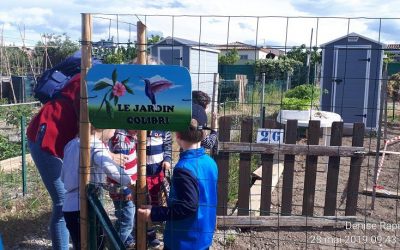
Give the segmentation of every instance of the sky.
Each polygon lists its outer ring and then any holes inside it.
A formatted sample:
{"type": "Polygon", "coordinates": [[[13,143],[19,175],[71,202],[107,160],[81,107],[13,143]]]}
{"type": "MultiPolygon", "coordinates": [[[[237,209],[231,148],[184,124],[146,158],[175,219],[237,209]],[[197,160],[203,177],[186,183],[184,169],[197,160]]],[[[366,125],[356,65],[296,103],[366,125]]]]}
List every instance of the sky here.
{"type": "Polygon", "coordinates": [[[19,45],[33,46],[38,41],[43,41],[42,34],[61,34],[66,33],[73,41],[79,41],[81,37],[81,13],[91,13],[93,21],[92,40],[96,41],[113,37],[115,41],[122,43],[136,40],[136,24],[139,20],[146,24],[148,35],[172,36],[191,40],[203,43],[224,44],[237,41],[262,46],[285,47],[297,46],[303,44],[317,46],[354,32],[374,40],[387,44],[400,42],[400,5],[398,0],[250,0],[243,1],[231,0],[159,0],[155,1],[133,0],[65,0],[61,1],[49,0],[0,0],[0,29],[5,45],[19,45]]]}

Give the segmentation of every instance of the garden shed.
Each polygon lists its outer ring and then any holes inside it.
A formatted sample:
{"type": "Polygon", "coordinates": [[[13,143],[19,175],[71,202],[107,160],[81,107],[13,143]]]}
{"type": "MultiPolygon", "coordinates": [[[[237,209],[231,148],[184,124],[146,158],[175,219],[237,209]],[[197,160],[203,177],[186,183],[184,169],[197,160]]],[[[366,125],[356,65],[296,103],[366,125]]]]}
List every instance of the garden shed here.
{"type": "Polygon", "coordinates": [[[175,37],[168,37],[149,47],[150,53],[153,57],[157,58],[166,65],[179,65],[187,68],[191,74],[192,82],[192,90],[201,90],[206,93],[211,97],[213,93],[213,89],[214,73],[218,73],[218,57],[219,51],[211,48],[209,45],[200,43],[197,41],[192,41],[175,37]]]}
{"type": "Polygon", "coordinates": [[[341,116],[345,125],[350,126],[354,123],[359,122],[363,122],[367,128],[375,130],[378,126],[381,86],[384,45],[381,43],[355,33],[351,33],[347,35],[321,45],[322,49],[321,96],[321,109],[324,111],[329,111],[337,113],[341,116]]]}

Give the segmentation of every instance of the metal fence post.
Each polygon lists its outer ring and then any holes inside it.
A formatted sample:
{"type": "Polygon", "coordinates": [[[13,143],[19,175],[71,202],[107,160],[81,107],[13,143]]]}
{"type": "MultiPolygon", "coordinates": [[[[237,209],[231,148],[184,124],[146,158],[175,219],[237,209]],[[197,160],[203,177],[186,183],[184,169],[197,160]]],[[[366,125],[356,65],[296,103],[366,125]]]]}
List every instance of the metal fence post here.
{"type": "Polygon", "coordinates": [[[25,126],[26,120],[25,116],[21,116],[20,125],[21,123],[21,143],[22,161],[22,185],[23,195],[24,197],[27,192],[26,183],[26,145],[25,126]]]}
{"type": "Polygon", "coordinates": [[[263,109],[264,105],[265,91],[265,85],[266,77],[266,73],[262,73],[262,82],[261,80],[262,86],[261,98],[260,107],[260,127],[263,127],[263,122],[265,118],[265,110],[263,109]]]}

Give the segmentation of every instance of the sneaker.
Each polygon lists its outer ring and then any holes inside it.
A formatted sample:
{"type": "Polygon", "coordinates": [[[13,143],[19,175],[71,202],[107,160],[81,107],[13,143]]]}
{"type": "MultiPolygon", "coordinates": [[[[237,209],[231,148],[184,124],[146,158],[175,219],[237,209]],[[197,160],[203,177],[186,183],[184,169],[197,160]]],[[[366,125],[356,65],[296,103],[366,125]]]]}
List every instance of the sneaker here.
{"type": "Polygon", "coordinates": [[[125,249],[128,250],[132,250],[136,249],[136,243],[134,242],[130,243],[127,243],[129,244],[125,243],[125,249]]]}
{"type": "Polygon", "coordinates": [[[124,244],[126,249],[129,250],[137,249],[136,248],[136,244],[135,240],[131,235],[124,244]]]}
{"type": "Polygon", "coordinates": [[[155,239],[153,240],[148,242],[149,248],[153,250],[158,250],[163,249],[164,244],[163,243],[163,242],[157,239],[155,239]]]}
{"type": "Polygon", "coordinates": [[[152,230],[147,231],[147,239],[149,248],[154,250],[163,249],[163,245],[164,245],[162,241],[158,240],[156,237],[156,231],[154,229],[150,229],[152,230]]]}

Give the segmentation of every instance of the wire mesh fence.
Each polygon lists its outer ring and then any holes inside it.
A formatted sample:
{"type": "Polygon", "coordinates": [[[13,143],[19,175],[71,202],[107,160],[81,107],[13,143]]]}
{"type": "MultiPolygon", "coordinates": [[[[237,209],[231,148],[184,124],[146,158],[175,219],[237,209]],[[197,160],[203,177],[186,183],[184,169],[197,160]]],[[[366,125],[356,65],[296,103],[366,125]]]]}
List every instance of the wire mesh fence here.
{"type": "MultiPolygon", "coordinates": [[[[213,155],[218,164],[219,173],[218,188],[217,227],[212,245],[212,249],[322,249],[339,248],[362,249],[397,249],[399,241],[398,202],[400,163],[397,152],[400,147],[396,144],[390,146],[378,180],[376,175],[385,140],[397,136],[398,113],[395,98],[392,103],[386,93],[389,78],[398,71],[387,73],[385,63],[392,66],[398,58],[398,50],[388,49],[384,45],[395,40],[389,29],[400,19],[390,18],[301,17],[271,16],[199,16],[93,14],[94,20],[92,44],[96,55],[106,57],[109,50],[121,53],[121,63],[132,63],[133,56],[122,56],[129,46],[134,46],[135,22],[138,18],[145,23],[150,35],[147,44],[149,54],[165,64],[179,65],[188,68],[192,77],[192,89],[204,91],[214,100],[213,107],[219,118],[219,151],[213,155]],[[260,128],[283,129],[284,142],[261,144],[255,142],[260,128]],[[222,56],[228,57],[230,52],[236,56],[236,65],[219,65],[222,56]],[[322,124],[330,113],[338,114],[343,122],[330,123],[326,126],[322,124]],[[303,120],[295,116],[283,118],[284,110],[292,110],[305,115],[303,120]],[[321,120],[318,125],[308,120],[321,120]],[[299,120],[294,127],[290,120],[299,120]],[[384,59],[385,53],[392,61],[384,59]],[[373,210],[370,203],[375,203],[373,210]]],[[[12,201],[23,199],[20,194],[23,187],[22,170],[18,164],[9,171],[1,169],[0,182],[2,204],[0,209],[4,211],[28,209],[16,207],[12,201]]],[[[33,165],[28,165],[27,186],[30,208],[37,210],[38,198],[29,195],[42,183],[33,165]]],[[[180,150],[175,141],[172,150],[172,166],[178,161],[180,150]]],[[[5,245],[20,244],[4,236],[5,245]]],[[[111,217],[114,211],[109,199],[107,211],[111,217]]],[[[17,137],[22,132],[11,127],[17,137]]],[[[14,140],[5,132],[8,142],[14,140]]],[[[160,226],[159,236],[164,229],[160,226]]]]}

